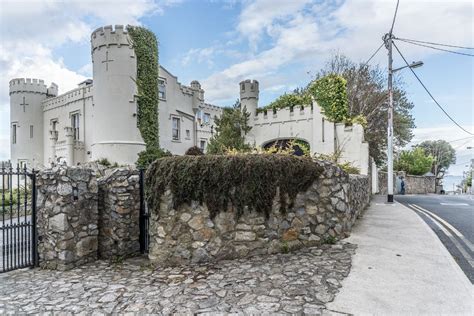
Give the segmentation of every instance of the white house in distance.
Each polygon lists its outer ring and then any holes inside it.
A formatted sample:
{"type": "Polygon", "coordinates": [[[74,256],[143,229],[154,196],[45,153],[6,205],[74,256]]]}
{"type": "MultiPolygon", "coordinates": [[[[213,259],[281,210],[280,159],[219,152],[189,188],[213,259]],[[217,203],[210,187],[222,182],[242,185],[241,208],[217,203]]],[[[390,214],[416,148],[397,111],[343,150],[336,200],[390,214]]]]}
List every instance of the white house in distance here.
{"type": "MultiPolygon", "coordinates": [[[[122,25],[101,27],[91,34],[91,47],[94,79],[81,82],[77,88],[58,96],[58,86],[53,83],[48,87],[41,79],[14,79],[10,80],[11,134],[11,163],[32,168],[50,167],[52,163],[62,162],[73,165],[106,158],[111,162],[122,164],[134,164],[138,153],[146,148],[137,126],[137,88],[134,80],[137,70],[135,54],[126,30],[122,25]]],[[[277,140],[300,139],[308,144],[312,153],[332,153],[337,148],[342,149],[342,160],[351,162],[367,175],[369,161],[368,145],[364,140],[362,127],[358,125],[349,126],[328,122],[315,102],[311,108],[280,109],[276,112],[258,113],[259,82],[245,79],[239,86],[241,103],[251,114],[249,123],[253,128],[247,136],[247,142],[263,147],[277,140]]],[[[205,103],[204,92],[198,81],[192,81],[189,86],[179,83],[177,78],[160,65],[159,72],[159,126],[160,146],[175,154],[183,154],[189,147],[196,146],[205,149],[215,127],[214,117],[222,115],[222,107],[205,103]]]]}

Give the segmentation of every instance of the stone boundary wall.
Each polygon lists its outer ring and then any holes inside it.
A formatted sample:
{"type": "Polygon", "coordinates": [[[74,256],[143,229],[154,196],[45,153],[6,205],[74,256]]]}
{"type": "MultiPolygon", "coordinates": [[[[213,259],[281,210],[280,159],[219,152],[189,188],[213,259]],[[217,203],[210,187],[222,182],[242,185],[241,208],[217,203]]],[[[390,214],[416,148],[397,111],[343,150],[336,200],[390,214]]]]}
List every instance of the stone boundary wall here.
{"type": "Polygon", "coordinates": [[[98,179],[99,195],[99,202],[98,206],[99,216],[99,254],[100,258],[106,259],[129,256],[140,252],[139,234],[140,190],[139,181],[139,170],[133,168],[123,167],[110,170],[106,176],[98,179]]]}
{"type": "Polygon", "coordinates": [[[173,208],[173,198],[170,190],[163,194],[158,212],[151,210],[150,227],[150,248],[149,257],[151,261],[162,266],[170,266],[184,264],[215,261],[226,259],[244,258],[252,255],[286,252],[291,250],[337,240],[348,236],[357,217],[368,204],[370,197],[370,183],[367,176],[350,176],[334,165],[326,162],[316,161],[324,167],[323,173],[306,192],[298,194],[292,209],[283,214],[279,210],[278,193],[275,199],[269,219],[254,211],[247,211],[238,218],[231,208],[220,211],[215,218],[211,218],[207,206],[194,202],[173,208]]]}
{"type": "MultiPolygon", "coordinates": [[[[424,176],[406,175],[403,173],[397,173],[397,175],[394,174],[394,181],[393,179],[394,187],[394,194],[399,194],[399,179],[397,182],[397,176],[403,176],[405,184],[405,194],[422,194],[435,193],[435,176],[424,176]]],[[[383,195],[387,194],[387,172],[378,172],[379,194],[383,195]]]]}
{"type": "Polygon", "coordinates": [[[98,219],[97,196],[98,188],[94,170],[77,167],[57,167],[40,171],[37,178],[37,201],[38,249],[40,266],[44,268],[64,270],[97,260],[98,238],[98,219]]]}

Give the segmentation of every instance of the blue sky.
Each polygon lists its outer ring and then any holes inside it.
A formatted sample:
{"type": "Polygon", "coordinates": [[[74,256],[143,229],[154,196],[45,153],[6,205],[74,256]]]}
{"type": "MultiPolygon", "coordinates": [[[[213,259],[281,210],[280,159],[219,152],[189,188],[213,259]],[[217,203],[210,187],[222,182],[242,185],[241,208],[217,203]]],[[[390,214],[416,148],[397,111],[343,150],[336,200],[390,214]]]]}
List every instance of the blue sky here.
{"type": "MultiPolygon", "coordinates": [[[[49,0],[25,1],[4,1],[0,1],[0,85],[0,161],[9,157],[9,126],[8,81],[14,77],[35,77],[58,83],[62,92],[72,88],[81,80],[91,76],[89,37],[92,30],[106,24],[139,24],[152,29],[160,40],[159,62],[186,84],[195,79],[199,80],[206,91],[206,101],[219,105],[231,105],[238,97],[238,82],[246,78],[259,80],[261,88],[260,105],[265,105],[286,91],[305,85],[331,55],[337,52],[344,54],[355,61],[365,61],[381,43],[381,37],[389,28],[396,1],[374,0],[343,1],[339,0],[259,0],[254,1],[180,0],[53,1],[49,0]]],[[[438,100],[454,118],[468,130],[473,130],[473,58],[441,52],[401,43],[400,48],[409,61],[423,60],[426,65],[415,70],[438,100]]],[[[402,0],[394,33],[401,37],[473,47],[474,9],[471,1],[446,1],[402,0]]],[[[403,76],[410,99],[415,103],[414,114],[417,126],[413,144],[429,139],[455,140],[468,136],[452,124],[433,103],[408,71],[404,69],[403,76]]],[[[472,138],[452,143],[458,150],[458,163],[469,160],[473,153],[465,148],[473,145],[472,138]]],[[[381,50],[371,63],[386,65],[386,51],[381,50]]],[[[462,174],[464,164],[450,169],[451,174],[462,174]]],[[[395,66],[402,66],[402,60],[396,55],[395,66]]]]}

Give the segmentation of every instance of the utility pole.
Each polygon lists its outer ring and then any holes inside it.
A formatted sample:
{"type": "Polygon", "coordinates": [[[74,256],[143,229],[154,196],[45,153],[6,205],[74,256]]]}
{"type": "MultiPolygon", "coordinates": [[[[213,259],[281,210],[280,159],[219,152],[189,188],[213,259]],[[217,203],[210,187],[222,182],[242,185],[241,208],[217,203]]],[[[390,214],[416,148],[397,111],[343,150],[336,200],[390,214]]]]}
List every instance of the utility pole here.
{"type": "Polygon", "coordinates": [[[387,189],[387,202],[392,203],[393,201],[393,136],[393,93],[392,89],[393,83],[393,70],[392,43],[393,35],[391,32],[386,34],[383,39],[386,47],[388,51],[388,87],[389,99],[388,116],[387,139],[387,176],[388,180],[387,189]]]}

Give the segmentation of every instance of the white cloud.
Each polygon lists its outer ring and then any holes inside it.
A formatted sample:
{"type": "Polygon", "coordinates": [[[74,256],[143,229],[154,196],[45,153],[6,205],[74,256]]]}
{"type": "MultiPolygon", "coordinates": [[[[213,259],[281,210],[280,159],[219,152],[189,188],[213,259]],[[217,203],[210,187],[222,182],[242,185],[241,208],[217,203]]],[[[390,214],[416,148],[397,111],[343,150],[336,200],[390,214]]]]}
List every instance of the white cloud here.
{"type": "Polygon", "coordinates": [[[68,69],[61,58],[54,57],[54,50],[70,43],[85,43],[89,41],[91,31],[98,26],[110,24],[140,24],[139,19],[144,15],[163,12],[164,8],[177,4],[182,0],[117,0],[113,1],[95,0],[54,1],[50,0],[5,0],[0,2],[0,70],[2,74],[0,78],[0,160],[9,159],[9,110],[8,83],[10,79],[17,77],[39,78],[44,79],[45,83],[56,82],[59,86],[60,92],[69,90],[90,75],[91,65],[87,64],[77,71],[68,69]]]}
{"type": "MultiPolygon", "coordinates": [[[[214,101],[234,99],[236,94],[235,87],[240,80],[251,78],[259,79],[264,90],[266,82],[283,68],[296,64],[300,69],[302,78],[308,70],[315,69],[334,52],[340,52],[357,61],[365,61],[382,42],[381,37],[389,30],[396,2],[385,0],[310,1],[285,1],[259,0],[245,3],[236,28],[240,36],[247,40],[251,49],[255,49],[259,44],[264,43],[265,50],[256,51],[254,55],[244,60],[239,60],[234,64],[213,74],[202,81],[208,97],[214,101]]],[[[399,8],[394,34],[400,37],[440,42],[448,41],[455,45],[472,46],[472,3],[467,0],[439,2],[435,5],[429,0],[414,0],[407,2],[402,1],[399,8]]],[[[422,59],[426,55],[440,53],[426,48],[399,43],[400,47],[408,59],[422,59]]],[[[385,62],[386,56],[382,50],[372,62],[385,62]]],[[[278,84],[290,85],[295,78],[289,76],[278,84]]]]}

